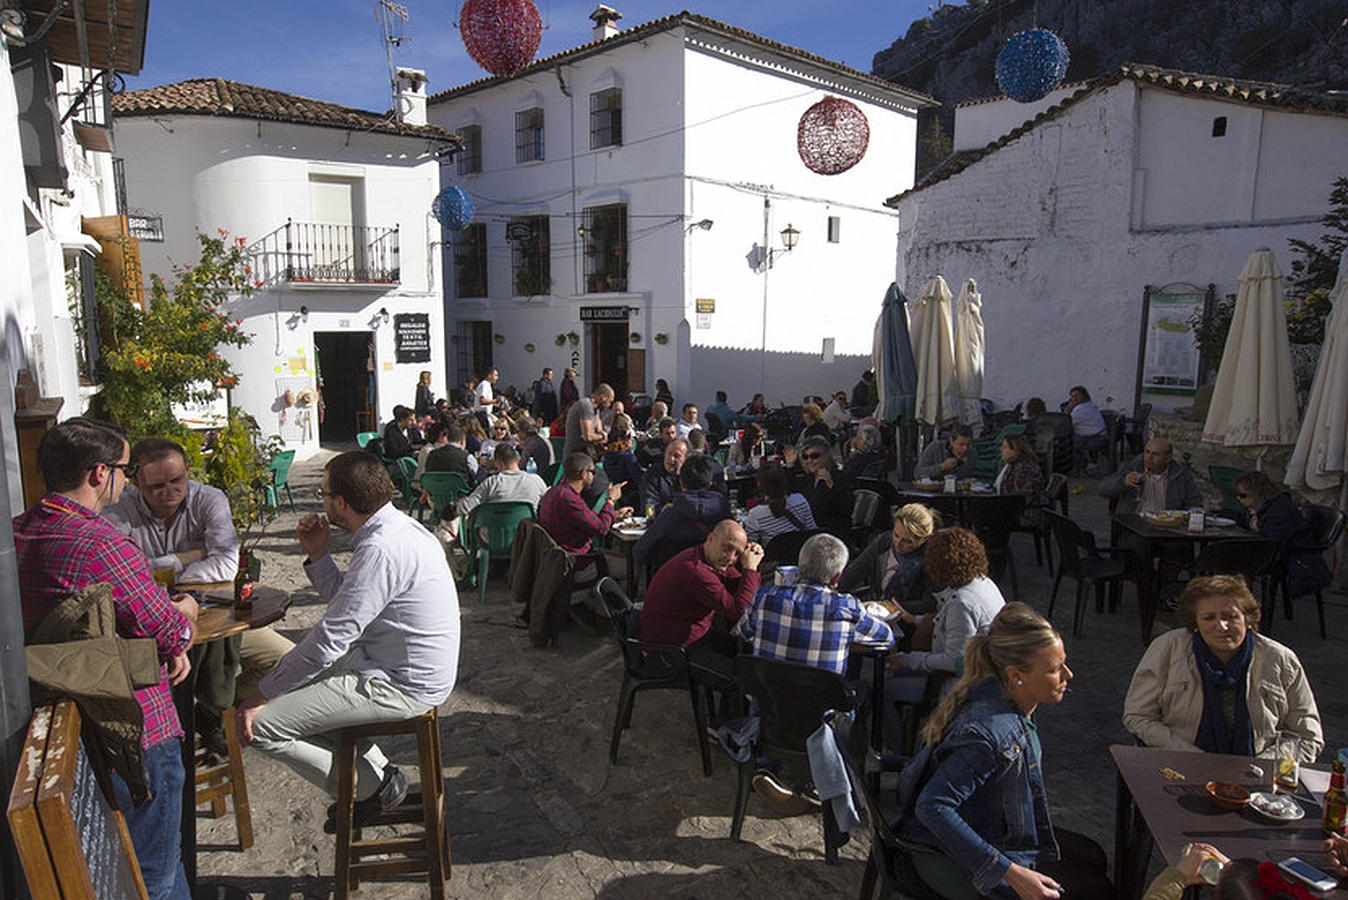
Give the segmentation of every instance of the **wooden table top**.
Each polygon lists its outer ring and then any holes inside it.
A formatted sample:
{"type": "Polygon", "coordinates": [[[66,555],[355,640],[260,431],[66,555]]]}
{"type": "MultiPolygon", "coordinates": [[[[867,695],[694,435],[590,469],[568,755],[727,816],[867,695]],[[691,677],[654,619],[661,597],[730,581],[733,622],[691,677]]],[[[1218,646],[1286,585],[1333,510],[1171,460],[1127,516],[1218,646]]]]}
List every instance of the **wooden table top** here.
{"type": "Polygon", "coordinates": [[[290,604],[290,594],[283,590],[255,584],[250,606],[239,608],[233,604],[233,582],[203,584],[180,584],[173,586],[178,590],[192,590],[201,596],[193,643],[199,645],[265,626],[283,618],[290,604]]]}

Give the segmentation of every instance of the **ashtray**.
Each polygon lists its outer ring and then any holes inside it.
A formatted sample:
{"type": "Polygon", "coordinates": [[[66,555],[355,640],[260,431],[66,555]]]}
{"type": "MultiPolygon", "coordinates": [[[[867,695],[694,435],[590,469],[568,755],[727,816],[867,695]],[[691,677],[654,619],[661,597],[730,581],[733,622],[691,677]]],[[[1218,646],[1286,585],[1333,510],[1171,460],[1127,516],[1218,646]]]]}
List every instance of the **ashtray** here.
{"type": "Polygon", "coordinates": [[[1206,790],[1212,800],[1219,808],[1229,811],[1237,811],[1248,805],[1251,799],[1251,792],[1246,788],[1238,784],[1222,781],[1209,781],[1206,785],[1206,790]]]}

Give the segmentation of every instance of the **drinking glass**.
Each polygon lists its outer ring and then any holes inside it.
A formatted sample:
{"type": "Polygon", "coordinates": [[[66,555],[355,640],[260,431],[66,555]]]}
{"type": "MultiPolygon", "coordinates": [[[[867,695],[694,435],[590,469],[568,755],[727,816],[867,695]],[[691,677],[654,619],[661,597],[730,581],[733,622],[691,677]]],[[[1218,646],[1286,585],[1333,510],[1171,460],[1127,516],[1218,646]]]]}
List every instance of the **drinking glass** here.
{"type": "Polygon", "coordinates": [[[1279,731],[1275,737],[1274,748],[1274,758],[1273,793],[1285,792],[1289,794],[1295,792],[1299,783],[1299,758],[1301,746],[1301,737],[1292,731],[1279,731]]]}

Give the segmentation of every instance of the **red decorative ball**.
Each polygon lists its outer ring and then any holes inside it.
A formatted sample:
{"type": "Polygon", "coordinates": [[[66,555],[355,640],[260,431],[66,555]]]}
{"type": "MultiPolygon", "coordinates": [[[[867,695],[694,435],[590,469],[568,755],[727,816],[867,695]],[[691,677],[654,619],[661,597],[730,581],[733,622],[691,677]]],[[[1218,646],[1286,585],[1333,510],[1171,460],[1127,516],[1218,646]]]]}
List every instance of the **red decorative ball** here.
{"type": "Polygon", "coordinates": [[[809,169],[819,174],[834,175],[850,169],[864,157],[869,143],[869,127],[864,112],[854,104],[841,98],[829,96],[810,107],[802,116],[798,125],[797,148],[801,159],[809,169]]]}
{"type": "Polygon", "coordinates": [[[468,54],[483,68],[495,75],[510,75],[522,69],[532,61],[541,41],[542,23],[538,10],[532,0],[466,0],[461,11],[459,26],[468,54]]]}

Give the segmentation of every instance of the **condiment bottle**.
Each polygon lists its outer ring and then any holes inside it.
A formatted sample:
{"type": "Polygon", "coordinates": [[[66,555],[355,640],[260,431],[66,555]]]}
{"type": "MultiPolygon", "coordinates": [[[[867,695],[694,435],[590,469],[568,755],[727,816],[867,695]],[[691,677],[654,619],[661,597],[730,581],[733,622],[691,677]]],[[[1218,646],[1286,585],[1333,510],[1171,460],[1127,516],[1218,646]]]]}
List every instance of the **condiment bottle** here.
{"type": "Polygon", "coordinates": [[[1348,817],[1348,796],[1345,792],[1345,765],[1340,757],[1333,762],[1330,785],[1324,796],[1324,812],[1322,822],[1322,828],[1326,835],[1345,835],[1345,821],[1348,817]]]}

